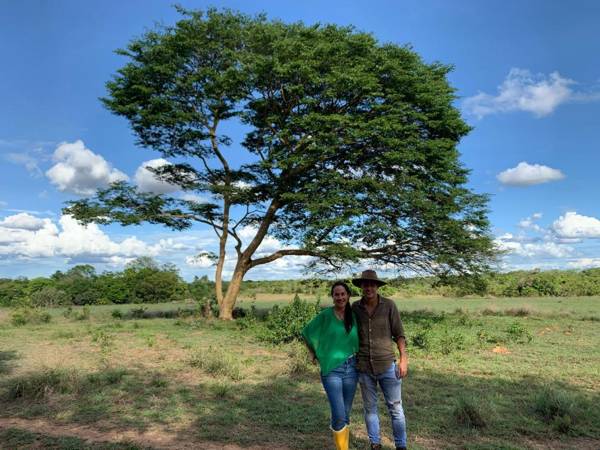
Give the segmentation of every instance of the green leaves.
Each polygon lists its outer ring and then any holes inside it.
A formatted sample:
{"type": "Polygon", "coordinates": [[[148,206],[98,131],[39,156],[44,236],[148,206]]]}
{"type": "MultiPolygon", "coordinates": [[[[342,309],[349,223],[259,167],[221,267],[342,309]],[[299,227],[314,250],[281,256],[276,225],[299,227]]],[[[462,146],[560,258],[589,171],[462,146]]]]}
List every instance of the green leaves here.
{"type": "Polygon", "coordinates": [[[129,60],[107,84],[108,96],[102,100],[109,110],[127,118],[140,144],[182,161],[153,170],[162,180],[210,197],[205,203],[144,194],[122,183],[98,193],[96,199],[71,202],[67,211],[84,222],[160,223],[174,229],[185,229],[195,221],[212,225],[219,236],[231,234],[237,240],[240,271],[249,266],[257,245],[244,253],[234,229],[250,224],[271,235],[333,269],[366,260],[418,271],[473,273],[485,267],[494,256],[487,219],[486,198],[467,189],[468,171],[460,162],[457,144],[471,130],[452,104],[456,94],[445,78],[452,67],[439,63],[427,64],[409,47],[380,43],[371,35],[348,27],[267,21],[263,15],[253,17],[228,10],[180,11],[184,16],[176,25],[151,30],[119,52],[129,60]],[[222,130],[241,120],[246,135],[238,143],[222,130]],[[239,158],[236,143],[249,154],[239,158]]]}

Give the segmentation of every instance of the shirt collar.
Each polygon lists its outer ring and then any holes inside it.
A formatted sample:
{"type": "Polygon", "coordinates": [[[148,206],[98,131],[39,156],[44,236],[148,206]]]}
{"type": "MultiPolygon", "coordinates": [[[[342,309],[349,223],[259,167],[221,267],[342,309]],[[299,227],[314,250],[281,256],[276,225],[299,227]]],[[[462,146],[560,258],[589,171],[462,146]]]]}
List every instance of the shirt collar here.
{"type": "MultiPolygon", "coordinates": [[[[359,304],[362,308],[366,308],[366,301],[364,297],[361,297],[359,304]]],[[[377,307],[381,302],[381,295],[379,294],[377,294],[377,307]]]]}

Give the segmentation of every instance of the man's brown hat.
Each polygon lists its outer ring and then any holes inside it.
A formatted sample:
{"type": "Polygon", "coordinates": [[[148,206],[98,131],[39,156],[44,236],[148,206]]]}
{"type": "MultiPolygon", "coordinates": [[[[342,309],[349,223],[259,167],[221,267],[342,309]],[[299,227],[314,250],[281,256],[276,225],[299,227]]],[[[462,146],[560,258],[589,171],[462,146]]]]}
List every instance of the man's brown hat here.
{"type": "Polygon", "coordinates": [[[380,286],[387,284],[386,282],[378,278],[376,271],[372,270],[366,270],[362,272],[361,276],[357,278],[353,278],[352,282],[356,287],[361,287],[363,281],[374,281],[380,286]]]}

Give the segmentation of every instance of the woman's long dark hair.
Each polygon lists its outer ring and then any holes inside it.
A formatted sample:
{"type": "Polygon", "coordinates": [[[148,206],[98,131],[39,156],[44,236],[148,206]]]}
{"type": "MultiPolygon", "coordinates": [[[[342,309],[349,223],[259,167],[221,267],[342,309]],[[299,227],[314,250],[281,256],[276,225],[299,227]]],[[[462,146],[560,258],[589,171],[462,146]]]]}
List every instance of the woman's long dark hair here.
{"type": "Polygon", "coordinates": [[[341,281],[336,281],[331,288],[330,294],[333,298],[333,294],[335,287],[340,286],[344,288],[348,295],[348,300],[345,307],[344,316],[344,325],[347,333],[350,333],[353,325],[353,316],[352,309],[350,303],[351,290],[349,286],[345,282],[341,281]]]}

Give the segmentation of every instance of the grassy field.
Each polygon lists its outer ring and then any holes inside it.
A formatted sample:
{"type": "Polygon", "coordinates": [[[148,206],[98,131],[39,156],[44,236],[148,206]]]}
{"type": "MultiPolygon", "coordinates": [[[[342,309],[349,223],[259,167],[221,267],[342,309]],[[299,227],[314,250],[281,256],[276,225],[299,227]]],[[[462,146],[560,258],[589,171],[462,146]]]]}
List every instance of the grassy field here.
{"type": "MultiPolygon", "coordinates": [[[[127,314],[135,305],[91,307],[87,315],[79,308],[50,310],[50,323],[12,325],[11,311],[0,308],[0,448],[139,449],[146,448],[249,449],[331,449],[328,406],[316,368],[309,364],[302,346],[295,343],[273,346],[259,340],[258,326],[246,321],[224,322],[188,317],[133,319],[127,314]]],[[[526,299],[429,299],[397,299],[408,336],[410,356],[410,375],[403,383],[403,396],[411,449],[600,449],[600,298],[526,299]]],[[[353,410],[352,443],[354,450],[369,447],[361,415],[362,405],[358,391],[353,410]]],[[[244,299],[241,305],[265,308],[281,302],[281,296],[244,299]]],[[[184,304],[147,305],[148,311],[173,311],[192,307],[184,304]]],[[[392,448],[390,426],[381,404],[385,449],[392,448]]]]}

